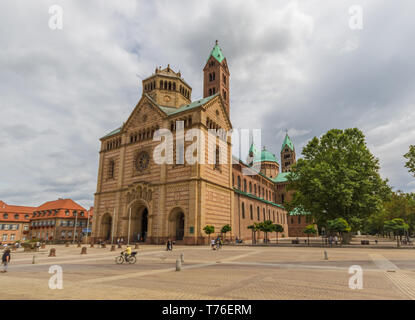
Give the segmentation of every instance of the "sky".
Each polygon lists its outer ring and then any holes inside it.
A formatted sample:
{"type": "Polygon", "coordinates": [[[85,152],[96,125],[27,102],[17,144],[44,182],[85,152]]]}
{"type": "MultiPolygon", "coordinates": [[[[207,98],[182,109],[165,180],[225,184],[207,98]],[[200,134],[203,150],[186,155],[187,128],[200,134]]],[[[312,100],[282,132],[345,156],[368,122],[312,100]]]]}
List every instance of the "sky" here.
{"type": "Polygon", "coordinates": [[[1,0],[0,9],[0,199],[9,204],[38,206],[44,202],[60,198],[71,198],[87,208],[92,205],[96,188],[100,142],[99,138],[122,125],[134,108],[142,93],[141,79],[151,75],[158,66],[166,67],[169,63],[193,88],[192,100],[202,97],[203,67],[217,39],[230,67],[231,120],[234,128],[262,129],[262,143],[278,157],[286,129],[295,144],[297,156],[311,138],[320,136],[332,128],[358,127],[365,134],[369,149],[380,161],[382,178],[389,178],[391,187],[408,192],[415,192],[415,179],[408,173],[403,156],[415,141],[415,47],[413,43],[415,2],[410,0],[346,1],[221,0],[96,1],[66,0],[1,0]],[[62,7],[62,29],[51,29],[49,23],[54,13],[48,11],[53,4],[62,7]],[[361,28],[351,28],[350,22],[356,21],[356,11],[349,11],[354,4],[362,10],[361,28]]]}

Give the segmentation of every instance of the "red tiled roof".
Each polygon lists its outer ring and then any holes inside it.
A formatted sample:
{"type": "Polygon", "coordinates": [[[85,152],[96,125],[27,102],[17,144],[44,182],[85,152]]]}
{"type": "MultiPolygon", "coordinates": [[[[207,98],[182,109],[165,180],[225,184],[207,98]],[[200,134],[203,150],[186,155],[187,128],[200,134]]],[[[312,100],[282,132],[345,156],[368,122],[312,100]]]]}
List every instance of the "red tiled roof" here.
{"type": "Polygon", "coordinates": [[[46,202],[33,210],[35,211],[39,211],[57,209],[77,210],[84,211],[86,212],[87,210],[75,202],[71,199],[60,199],[52,201],[46,202]]]}
{"type": "Polygon", "coordinates": [[[36,208],[37,207],[19,206],[13,205],[9,205],[4,202],[0,200],[0,221],[15,222],[29,222],[29,219],[25,219],[25,216],[32,213],[36,208]],[[4,218],[4,217],[5,212],[8,216],[8,218],[4,218]],[[18,219],[14,219],[16,214],[18,215],[18,219]]]}

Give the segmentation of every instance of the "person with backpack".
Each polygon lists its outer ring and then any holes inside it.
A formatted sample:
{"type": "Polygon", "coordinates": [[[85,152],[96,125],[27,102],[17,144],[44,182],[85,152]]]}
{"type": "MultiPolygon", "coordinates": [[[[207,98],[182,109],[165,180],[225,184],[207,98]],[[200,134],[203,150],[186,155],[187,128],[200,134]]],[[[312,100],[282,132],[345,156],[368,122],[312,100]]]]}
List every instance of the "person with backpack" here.
{"type": "Polygon", "coordinates": [[[7,272],[8,265],[10,261],[11,256],[10,254],[10,250],[8,247],[4,252],[2,258],[2,264],[4,265],[4,269],[0,272],[5,273],[7,272]]]}

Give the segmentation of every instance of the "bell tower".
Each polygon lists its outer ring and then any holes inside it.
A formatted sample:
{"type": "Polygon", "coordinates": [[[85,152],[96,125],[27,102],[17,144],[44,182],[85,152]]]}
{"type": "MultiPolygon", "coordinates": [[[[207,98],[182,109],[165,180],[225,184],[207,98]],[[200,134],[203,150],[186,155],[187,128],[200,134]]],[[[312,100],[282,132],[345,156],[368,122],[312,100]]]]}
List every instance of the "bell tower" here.
{"type": "Polygon", "coordinates": [[[281,150],[281,162],[282,172],[287,172],[291,171],[291,166],[296,163],[296,154],[294,145],[289,137],[287,131],[281,150]]]}
{"type": "Polygon", "coordinates": [[[226,59],[221,50],[218,44],[217,39],[214,47],[210,54],[206,64],[203,70],[204,72],[204,79],[203,98],[208,97],[219,93],[223,100],[229,117],[230,115],[230,98],[229,81],[230,75],[226,59]]]}

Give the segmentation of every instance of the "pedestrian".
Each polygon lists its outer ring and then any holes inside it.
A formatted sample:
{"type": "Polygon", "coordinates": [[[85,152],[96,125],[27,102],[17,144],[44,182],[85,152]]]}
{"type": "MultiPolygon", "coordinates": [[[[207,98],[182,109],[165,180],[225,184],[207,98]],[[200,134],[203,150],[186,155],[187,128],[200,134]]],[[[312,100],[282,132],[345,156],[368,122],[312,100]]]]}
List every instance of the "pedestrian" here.
{"type": "Polygon", "coordinates": [[[338,239],[337,234],[334,239],[336,247],[338,244],[338,239]]]}
{"type": "Polygon", "coordinates": [[[3,273],[7,272],[8,265],[10,261],[11,257],[10,253],[10,249],[8,247],[4,252],[2,258],[2,263],[4,266],[3,272],[2,270],[1,272],[3,273]]]}
{"type": "Polygon", "coordinates": [[[333,239],[334,238],[330,235],[329,239],[329,243],[330,247],[332,247],[333,239]]]}
{"type": "Polygon", "coordinates": [[[117,238],[116,241],[116,242],[118,246],[120,242],[120,238],[117,238]]]}
{"type": "Polygon", "coordinates": [[[215,241],[213,238],[211,241],[211,246],[212,250],[216,250],[215,247],[215,241]]]}
{"type": "Polygon", "coordinates": [[[167,251],[172,251],[173,247],[173,243],[170,238],[169,240],[168,238],[167,245],[167,251]]]}
{"type": "Polygon", "coordinates": [[[124,239],[122,237],[121,240],[120,239],[122,246],[124,243],[124,239]]]}

